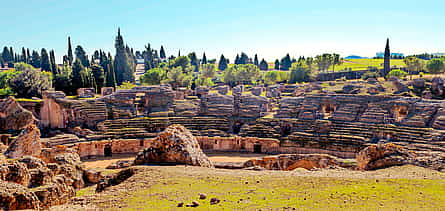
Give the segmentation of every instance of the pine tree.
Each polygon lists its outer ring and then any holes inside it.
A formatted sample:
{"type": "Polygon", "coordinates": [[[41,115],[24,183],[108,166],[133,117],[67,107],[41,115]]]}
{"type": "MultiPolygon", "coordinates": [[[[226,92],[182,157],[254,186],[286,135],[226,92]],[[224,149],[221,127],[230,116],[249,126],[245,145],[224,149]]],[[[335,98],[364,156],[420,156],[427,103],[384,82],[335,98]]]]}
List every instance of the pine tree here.
{"type": "Polygon", "coordinates": [[[11,54],[10,49],[9,51],[8,47],[5,46],[3,50],[2,55],[3,61],[8,63],[11,62],[12,62],[13,58],[13,56],[11,54]]]}
{"type": "Polygon", "coordinates": [[[255,54],[254,59],[254,65],[259,66],[259,63],[257,54],[255,54]]]}
{"type": "Polygon", "coordinates": [[[55,58],[55,54],[54,50],[51,50],[50,53],[50,59],[51,67],[53,75],[59,74],[59,72],[57,64],[55,58]]]}
{"type": "Polygon", "coordinates": [[[74,59],[73,56],[71,41],[70,37],[68,37],[68,56],[67,54],[68,63],[71,67],[72,66],[73,60],[74,59]]]}
{"type": "Polygon", "coordinates": [[[260,70],[267,71],[268,69],[268,63],[264,60],[266,59],[262,59],[259,65],[260,70]]]}
{"type": "Polygon", "coordinates": [[[290,66],[291,68],[292,62],[291,58],[289,54],[286,55],[286,56],[282,58],[281,63],[280,69],[283,70],[289,70],[290,66]]]}
{"type": "Polygon", "coordinates": [[[43,71],[47,71],[52,72],[52,69],[50,59],[48,53],[45,48],[42,48],[41,53],[41,62],[40,66],[43,71]]]}
{"type": "Polygon", "coordinates": [[[280,70],[280,63],[278,59],[276,59],[274,67],[275,70],[280,70]]]}
{"type": "Polygon", "coordinates": [[[162,60],[165,60],[166,58],[166,56],[165,51],[163,46],[161,44],[161,48],[159,54],[159,55],[162,60]]]}
{"type": "Polygon", "coordinates": [[[222,71],[226,69],[227,69],[228,64],[226,63],[228,63],[226,57],[225,59],[224,55],[221,55],[219,62],[218,69],[222,71]]]}
{"type": "Polygon", "coordinates": [[[202,64],[207,64],[207,60],[205,52],[204,51],[203,57],[201,63],[202,64]]]}
{"type": "Polygon", "coordinates": [[[134,72],[135,66],[133,66],[134,60],[129,53],[124,43],[123,37],[121,36],[120,29],[118,29],[118,34],[116,38],[115,46],[116,50],[116,54],[114,62],[114,68],[116,75],[116,80],[118,85],[122,84],[124,82],[129,82],[134,83],[134,72]]]}
{"type": "Polygon", "coordinates": [[[36,68],[40,68],[41,66],[41,59],[39,53],[37,51],[33,51],[32,53],[31,62],[30,60],[31,65],[35,67],[36,68]]]}

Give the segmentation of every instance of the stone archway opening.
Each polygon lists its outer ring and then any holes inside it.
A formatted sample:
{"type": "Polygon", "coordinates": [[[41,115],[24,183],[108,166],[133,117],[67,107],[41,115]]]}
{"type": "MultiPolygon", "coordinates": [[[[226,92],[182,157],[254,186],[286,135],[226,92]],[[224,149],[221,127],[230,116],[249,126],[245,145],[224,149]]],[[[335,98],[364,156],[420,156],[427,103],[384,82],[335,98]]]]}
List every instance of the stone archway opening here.
{"type": "Polygon", "coordinates": [[[253,149],[254,153],[258,153],[258,154],[262,153],[262,145],[259,143],[255,143],[253,149]]]}
{"type": "Polygon", "coordinates": [[[241,122],[237,121],[233,124],[232,129],[234,134],[239,134],[239,132],[240,132],[243,125],[241,122]]]}
{"type": "Polygon", "coordinates": [[[111,144],[106,144],[104,147],[104,156],[107,157],[111,157],[112,155],[112,148],[111,144]]]}

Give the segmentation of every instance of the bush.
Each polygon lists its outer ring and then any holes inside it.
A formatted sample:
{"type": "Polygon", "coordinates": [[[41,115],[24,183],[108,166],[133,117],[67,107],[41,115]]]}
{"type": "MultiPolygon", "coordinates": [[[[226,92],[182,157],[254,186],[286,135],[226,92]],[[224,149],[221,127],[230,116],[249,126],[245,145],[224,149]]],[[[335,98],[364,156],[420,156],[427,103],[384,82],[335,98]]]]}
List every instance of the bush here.
{"type": "Polygon", "coordinates": [[[41,97],[43,91],[50,89],[52,86],[52,75],[50,72],[46,72],[37,70],[26,69],[19,74],[15,76],[9,80],[9,87],[16,93],[18,97],[28,98],[35,97],[41,97]]]}
{"type": "Polygon", "coordinates": [[[155,68],[147,71],[140,79],[142,83],[150,85],[156,85],[160,84],[162,80],[164,80],[166,76],[166,72],[164,69],[160,68],[155,68]]]}
{"type": "Polygon", "coordinates": [[[399,69],[393,69],[395,70],[391,70],[386,76],[386,78],[396,77],[400,79],[405,77],[409,74],[407,73],[406,72],[399,69]]]}
{"type": "Polygon", "coordinates": [[[380,76],[379,73],[375,72],[367,71],[369,72],[364,73],[361,78],[364,80],[366,80],[370,78],[376,78],[376,79],[380,76]]]}

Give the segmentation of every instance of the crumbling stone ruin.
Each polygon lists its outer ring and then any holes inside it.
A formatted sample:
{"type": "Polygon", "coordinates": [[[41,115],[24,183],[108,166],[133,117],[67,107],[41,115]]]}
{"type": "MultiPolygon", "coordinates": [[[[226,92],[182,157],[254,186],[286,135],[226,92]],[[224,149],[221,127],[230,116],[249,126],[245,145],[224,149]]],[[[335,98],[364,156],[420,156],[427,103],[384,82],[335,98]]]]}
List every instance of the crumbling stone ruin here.
{"type": "MultiPolygon", "coordinates": [[[[311,84],[307,86],[291,85],[276,85],[265,87],[237,86],[231,89],[227,86],[210,88],[198,87],[194,90],[174,89],[167,85],[138,87],[128,90],[105,89],[103,95],[86,98],[66,97],[64,93],[55,91],[45,91],[42,100],[17,101],[12,97],[0,100],[0,150],[8,159],[0,155],[0,194],[8,198],[1,206],[9,208],[42,208],[66,202],[83,184],[101,182],[102,177],[96,172],[85,171],[80,162],[80,157],[103,156],[124,153],[139,153],[134,164],[157,163],[176,163],[209,167],[213,166],[203,152],[248,152],[278,155],[245,162],[244,167],[259,166],[266,169],[281,170],[324,168],[333,166],[348,167],[338,158],[357,158],[359,170],[369,170],[408,163],[440,170],[445,169],[445,105],[443,101],[416,97],[392,96],[375,94],[365,95],[344,94],[322,91],[322,84],[311,84]],[[14,197],[23,197],[24,204],[14,203],[14,197]],[[44,193],[49,189],[54,190],[48,196],[44,193]]],[[[434,99],[443,89],[440,80],[435,80],[430,91],[434,99]]],[[[426,86],[420,81],[414,81],[412,86],[423,92],[426,86]]],[[[113,179],[108,178],[102,187],[115,184],[113,179]]],[[[358,87],[350,87],[351,92],[358,87]]]]}

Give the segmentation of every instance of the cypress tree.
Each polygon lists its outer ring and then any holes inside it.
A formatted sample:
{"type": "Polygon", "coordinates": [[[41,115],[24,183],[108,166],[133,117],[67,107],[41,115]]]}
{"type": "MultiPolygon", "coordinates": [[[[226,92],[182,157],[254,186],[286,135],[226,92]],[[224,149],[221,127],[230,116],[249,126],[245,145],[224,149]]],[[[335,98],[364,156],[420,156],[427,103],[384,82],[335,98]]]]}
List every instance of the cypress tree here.
{"type": "Polygon", "coordinates": [[[193,52],[188,55],[188,56],[190,60],[190,64],[194,66],[195,70],[195,72],[199,72],[199,62],[195,52],[193,52]]]}
{"type": "Polygon", "coordinates": [[[13,62],[14,62],[15,58],[15,55],[12,47],[11,46],[9,51],[10,55],[10,61],[13,62]]]}
{"type": "Polygon", "coordinates": [[[240,64],[240,61],[239,54],[237,54],[234,62],[236,64],[240,64]]]}
{"type": "Polygon", "coordinates": [[[52,72],[52,69],[50,59],[48,53],[45,48],[42,48],[41,53],[41,62],[40,66],[43,71],[47,71],[52,72]]]}
{"type": "Polygon", "coordinates": [[[276,59],[274,69],[276,70],[280,70],[280,63],[278,59],[276,59]]]}
{"type": "Polygon", "coordinates": [[[55,54],[54,50],[51,50],[50,53],[50,59],[51,67],[53,75],[59,74],[59,72],[57,64],[55,58],[55,54]]]}
{"type": "Polygon", "coordinates": [[[166,54],[163,46],[161,44],[161,48],[159,54],[159,55],[162,60],[165,60],[166,58],[166,54]]]}
{"type": "Polygon", "coordinates": [[[5,46],[3,50],[2,55],[3,61],[8,63],[12,61],[12,59],[13,61],[12,56],[9,49],[7,49],[9,48],[5,46]]]}
{"type": "Polygon", "coordinates": [[[25,48],[23,46],[22,51],[22,53],[20,57],[20,61],[26,63],[27,63],[27,57],[25,48]]]}
{"type": "Polygon", "coordinates": [[[266,71],[267,69],[268,71],[268,63],[264,60],[266,59],[262,59],[259,65],[260,70],[266,71]]]}
{"type": "Polygon", "coordinates": [[[243,53],[241,53],[241,55],[239,59],[239,63],[242,64],[248,64],[249,62],[249,58],[247,54],[243,53]]]}
{"type": "Polygon", "coordinates": [[[280,69],[283,70],[289,70],[290,66],[291,68],[292,62],[291,58],[289,54],[286,55],[286,56],[282,58],[281,63],[280,69]]]}
{"type": "Polygon", "coordinates": [[[386,44],[384,55],[384,75],[388,74],[390,71],[390,60],[391,58],[389,42],[389,38],[388,37],[386,44]]]}
{"type": "Polygon", "coordinates": [[[91,70],[94,78],[95,84],[96,92],[100,92],[101,88],[105,85],[105,77],[104,68],[101,68],[103,67],[97,64],[95,64],[91,66],[91,70]]]}
{"type": "Polygon", "coordinates": [[[135,66],[132,65],[132,60],[134,64],[134,61],[132,57],[131,59],[129,53],[124,44],[124,41],[122,35],[121,37],[120,29],[118,29],[118,34],[116,38],[115,46],[116,50],[116,54],[114,62],[114,68],[116,76],[116,80],[118,85],[122,84],[122,83],[127,81],[133,83],[134,81],[134,70],[135,66]]]}
{"type": "Polygon", "coordinates": [[[202,64],[207,64],[207,59],[204,51],[203,57],[201,63],[202,64]]]}
{"type": "Polygon", "coordinates": [[[255,66],[259,66],[259,63],[257,54],[255,54],[254,59],[254,64],[255,66]]]}
{"type": "Polygon", "coordinates": [[[85,68],[82,64],[81,60],[78,58],[77,57],[73,64],[71,78],[73,87],[73,91],[76,92],[78,88],[82,88],[84,84],[84,77],[82,77],[82,73],[81,73],[85,68]]]}
{"type": "Polygon", "coordinates": [[[40,56],[38,52],[34,50],[32,53],[31,61],[31,65],[35,67],[36,68],[40,68],[41,66],[41,60],[40,56]]]}
{"type": "Polygon", "coordinates": [[[73,53],[72,49],[71,40],[69,36],[68,39],[68,53],[67,55],[68,63],[71,67],[72,65],[74,57],[73,59],[73,53]]]}
{"type": "Polygon", "coordinates": [[[115,74],[113,60],[111,54],[109,54],[108,57],[106,65],[107,66],[106,71],[106,86],[109,87],[116,87],[117,83],[116,80],[116,76],[115,74]]]}
{"type": "Polygon", "coordinates": [[[219,62],[218,69],[222,71],[226,69],[227,69],[228,64],[226,63],[228,63],[226,57],[225,59],[224,55],[221,55],[219,62]]]}
{"type": "Polygon", "coordinates": [[[31,57],[30,52],[28,47],[26,51],[27,57],[27,62],[26,63],[30,64],[31,62],[31,57]]]}

